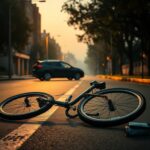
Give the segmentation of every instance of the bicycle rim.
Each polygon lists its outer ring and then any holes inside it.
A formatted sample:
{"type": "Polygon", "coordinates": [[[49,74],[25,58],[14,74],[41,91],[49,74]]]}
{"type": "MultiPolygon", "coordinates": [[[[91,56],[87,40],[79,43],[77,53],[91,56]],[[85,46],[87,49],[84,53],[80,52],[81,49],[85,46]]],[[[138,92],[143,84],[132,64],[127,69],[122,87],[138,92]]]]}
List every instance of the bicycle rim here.
{"type": "Polygon", "coordinates": [[[25,119],[29,118],[34,117],[44,112],[49,109],[52,105],[51,100],[54,98],[48,94],[40,92],[28,92],[30,93],[25,93],[21,94],[8,98],[1,103],[0,106],[0,117],[5,118],[3,119],[18,120],[25,119]]]}
{"type": "Polygon", "coordinates": [[[116,88],[112,88],[114,89],[107,89],[100,91],[96,93],[92,96],[90,96],[81,102],[78,109],[79,116],[82,120],[86,122],[94,125],[105,126],[109,126],[122,124],[130,121],[136,118],[140,115],[142,114],[142,113],[145,109],[145,100],[141,93],[138,92],[130,89],[116,88]],[[108,101],[109,99],[112,104],[111,106],[108,101]]]}

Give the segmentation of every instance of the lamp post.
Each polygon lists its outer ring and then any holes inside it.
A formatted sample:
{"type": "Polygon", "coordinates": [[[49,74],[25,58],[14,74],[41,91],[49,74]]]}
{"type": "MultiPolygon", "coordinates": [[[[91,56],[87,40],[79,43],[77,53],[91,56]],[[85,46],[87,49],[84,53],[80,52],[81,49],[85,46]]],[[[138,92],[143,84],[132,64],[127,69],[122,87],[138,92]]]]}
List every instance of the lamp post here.
{"type": "Polygon", "coordinates": [[[107,66],[108,70],[107,70],[109,75],[112,75],[112,66],[111,62],[112,64],[111,60],[112,62],[111,56],[107,56],[106,58],[107,62],[107,66]]]}
{"type": "Polygon", "coordinates": [[[112,57],[113,53],[112,55],[113,52],[112,47],[112,32],[110,31],[111,36],[110,34],[111,38],[110,36],[110,43],[111,49],[110,47],[111,53],[111,60],[110,58],[111,64],[111,75],[113,75],[113,66],[112,57]]]}
{"type": "Polygon", "coordinates": [[[143,49],[142,52],[142,57],[141,55],[142,59],[142,62],[141,60],[142,65],[141,67],[142,71],[141,69],[142,80],[144,77],[144,65],[143,67],[144,63],[143,54],[143,49]]]}
{"type": "Polygon", "coordinates": [[[110,40],[109,38],[110,44],[110,52],[109,56],[106,57],[107,62],[108,66],[107,64],[109,75],[113,75],[113,63],[112,59],[113,55],[113,51],[112,40],[113,42],[112,31],[110,30],[105,30],[108,31],[110,35],[110,40]]]}
{"type": "MultiPolygon", "coordinates": [[[[9,48],[8,53],[8,78],[11,79],[12,79],[13,67],[13,60],[12,45],[12,36],[11,32],[12,32],[11,28],[12,22],[12,7],[13,6],[9,5],[9,12],[8,16],[9,14],[8,19],[9,26],[8,33],[8,50],[9,48]]],[[[46,0],[36,0],[39,2],[46,2],[46,0]]]]}
{"type": "Polygon", "coordinates": [[[11,42],[11,7],[9,4],[9,31],[8,29],[9,33],[8,32],[9,36],[8,34],[9,39],[9,43],[8,41],[9,45],[8,43],[9,50],[8,53],[9,51],[8,58],[8,71],[9,69],[8,74],[10,80],[12,77],[12,58],[13,60],[12,55],[11,42]]]}

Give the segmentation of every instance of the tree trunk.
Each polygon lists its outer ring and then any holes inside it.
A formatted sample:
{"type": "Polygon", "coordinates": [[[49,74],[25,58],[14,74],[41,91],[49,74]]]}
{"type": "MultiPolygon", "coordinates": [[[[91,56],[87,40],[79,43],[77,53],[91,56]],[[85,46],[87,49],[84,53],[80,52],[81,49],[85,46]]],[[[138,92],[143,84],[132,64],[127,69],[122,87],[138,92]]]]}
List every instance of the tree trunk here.
{"type": "Polygon", "coordinates": [[[122,69],[123,63],[123,59],[122,55],[120,55],[119,66],[119,74],[122,75],[123,74],[122,69]]]}
{"type": "Polygon", "coordinates": [[[150,76],[150,54],[149,52],[147,56],[148,58],[148,76],[150,76]]]}
{"type": "Polygon", "coordinates": [[[132,56],[130,56],[129,61],[129,75],[133,75],[133,60],[132,56]]]}
{"type": "Polygon", "coordinates": [[[128,41],[128,51],[129,65],[129,75],[133,75],[133,52],[132,41],[132,37],[131,40],[128,41]]]}

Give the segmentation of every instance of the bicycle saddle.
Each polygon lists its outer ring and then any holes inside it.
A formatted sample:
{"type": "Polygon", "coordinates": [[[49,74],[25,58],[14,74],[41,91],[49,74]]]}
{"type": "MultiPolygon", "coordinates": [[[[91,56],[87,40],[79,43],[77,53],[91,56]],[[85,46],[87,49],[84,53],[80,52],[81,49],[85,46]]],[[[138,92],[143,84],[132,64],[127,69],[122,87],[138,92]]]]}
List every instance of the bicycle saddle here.
{"type": "Polygon", "coordinates": [[[105,82],[101,82],[94,81],[90,82],[90,85],[94,86],[95,88],[104,89],[106,88],[106,83],[105,82]]]}

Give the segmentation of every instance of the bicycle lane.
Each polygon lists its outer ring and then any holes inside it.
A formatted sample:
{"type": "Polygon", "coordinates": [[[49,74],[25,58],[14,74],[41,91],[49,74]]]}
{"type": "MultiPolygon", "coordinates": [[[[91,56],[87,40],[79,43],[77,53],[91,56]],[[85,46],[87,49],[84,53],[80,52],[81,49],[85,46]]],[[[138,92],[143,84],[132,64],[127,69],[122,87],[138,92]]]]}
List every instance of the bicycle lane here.
{"type": "MultiPolygon", "coordinates": [[[[41,125],[48,117],[50,115],[57,109],[55,108],[52,109],[52,110],[47,113],[46,112],[43,116],[41,115],[37,117],[31,119],[20,121],[5,121],[1,119],[0,120],[0,131],[1,129],[0,138],[1,136],[0,143],[0,150],[7,149],[12,149],[10,150],[17,149],[27,138],[28,137],[40,127],[41,125]]],[[[60,90],[60,92],[55,92],[56,93],[63,93],[63,91],[68,89],[68,90],[72,88],[73,86],[75,88],[79,82],[68,82],[68,84],[66,85],[64,85],[64,90],[60,90]]],[[[48,92],[47,90],[51,91],[50,89],[53,87],[48,87],[47,83],[42,83],[41,85],[40,83],[41,89],[44,92],[48,92]],[[43,89],[43,85],[44,87],[46,84],[46,90],[43,89]]],[[[61,97],[56,95],[55,98],[61,97]]],[[[66,99],[66,96],[62,98],[65,99],[66,99]]],[[[52,95],[54,92],[54,91],[51,93],[52,95]]],[[[60,87],[56,88],[59,89],[60,89],[60,87]]],[[[66,93],[67,95],[70,93],[66,93]]],[[[3,96],[2,92],[1,95],[3,96]]],[[[53,82],[55,82],[54,80],[53,82]]],[[[58,84],[58,81],[57,82],[58,84]]]]}
{"type": "MultiPolygon", "coordinates": [[[[25,149],[32,150],[42,150],[40,149],[49,150],[76,150],[74,149],[81,150],[98,150],[102,149],[107,150],[121,150],[119,149],[126,150],[134,150],[132,149],[140,150],[144,148],[144,150],[149,150],[149,138],[142,138],[138,139],[134,138],[128,138],[125,136],[124,127],[126,125],[116,126],[118,127],[104,128],[98,128],[90,126],[83,122],[78,118],[72,119],[67,119],[67,118],[64,113],[64,109],[63,108],[59,108],[42,126],[43,127],[39,128],[27,142],[22,145],[21,150],[27,150],[25,149]]],[[[83,90],[89,86],[89,81],[83,81],[82,85],[73,93],[73,97],[75,97],[81,93],[83,90]]]]}

